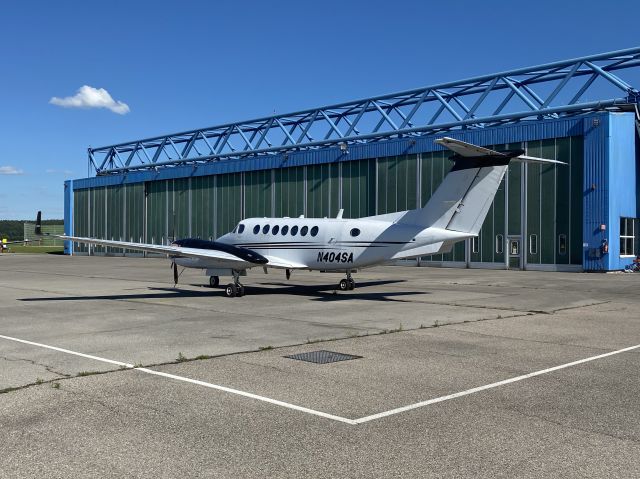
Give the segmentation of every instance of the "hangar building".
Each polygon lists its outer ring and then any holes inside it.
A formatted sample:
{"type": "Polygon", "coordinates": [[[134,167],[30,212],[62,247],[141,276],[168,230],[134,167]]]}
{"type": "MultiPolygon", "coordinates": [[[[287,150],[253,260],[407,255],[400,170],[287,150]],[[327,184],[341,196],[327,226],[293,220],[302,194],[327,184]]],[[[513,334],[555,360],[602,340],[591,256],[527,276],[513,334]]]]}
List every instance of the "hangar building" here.
{"type": "MultiPolygon", "coordinates": [[[[451,167],[450,154],[433,141],[445,136],[496,149],[524,148],[528,155],[559,159],[568,166],[511,163],[478,238],[457,244],[449,254],[422,258],[418,265],[588,271],[621,269],[639,253],[638,192],[640,93],[632,84],[640,85],[640,47],[493,74],[319,108],[88,149],[89,168],[95,175],[65,182],[65,231],[70,235],[162,244],[181,237],[213,239],[229,231],[243,218],[269,216],[334,217],[342,207],[346,219],[416,208],[426,203],[451,167]]],[[[66,243],[66,254],[128,254],[120,250],[66,243]]]]}

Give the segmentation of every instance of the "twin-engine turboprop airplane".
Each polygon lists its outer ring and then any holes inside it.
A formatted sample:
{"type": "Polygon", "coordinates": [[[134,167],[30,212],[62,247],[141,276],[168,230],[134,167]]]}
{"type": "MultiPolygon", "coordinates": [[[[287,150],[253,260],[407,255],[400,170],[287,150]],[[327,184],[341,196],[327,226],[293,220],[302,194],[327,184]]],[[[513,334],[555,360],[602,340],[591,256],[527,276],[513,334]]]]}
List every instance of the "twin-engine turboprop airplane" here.
{"type": "Polygon", "coordinates": [[[60,235],[59,238],[85,244],[106,246],[168,255],[173,264],[174,282],[178,280],[177,266],[205,269],[212,286],[219,285],[219,276],[230,276],[234,279],[225,288],[227,297],[244,296],[244,288],[239,279],[248,269],[258,267],[285,269],[288,279],[292,270],[311,270],[344,272],[346,277],[339,282],[339,290],[352,290],[356,286],[351,274],[359,269],[398,260],[419,257],[448,252],[456,242],[477,236],[504,175],[511,160],[557,164],[565,164],[559,161],[525,156],[523,150],[495,151],[446,137],[435,141],[455,153],[450,158],[455,164],[424,207],[412,210],[355,219],[342,219],[342,211],[334,218],[250,218],[243,220],[230,232],[213,241],[194,239],[180,239],[166,246],[60,235]]]}

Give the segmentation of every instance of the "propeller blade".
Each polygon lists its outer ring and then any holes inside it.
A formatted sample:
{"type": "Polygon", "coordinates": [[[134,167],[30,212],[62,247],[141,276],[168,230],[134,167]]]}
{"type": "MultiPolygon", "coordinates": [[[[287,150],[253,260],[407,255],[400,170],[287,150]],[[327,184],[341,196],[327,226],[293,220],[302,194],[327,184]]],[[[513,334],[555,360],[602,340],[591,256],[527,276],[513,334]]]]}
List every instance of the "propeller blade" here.
{"type": "Polygon", "coordinates": [[[178,272],[177,265],[174,261],[173,266],[173,270],[174,288],[178,283],[178,279],[179,277],[178,272]]]}

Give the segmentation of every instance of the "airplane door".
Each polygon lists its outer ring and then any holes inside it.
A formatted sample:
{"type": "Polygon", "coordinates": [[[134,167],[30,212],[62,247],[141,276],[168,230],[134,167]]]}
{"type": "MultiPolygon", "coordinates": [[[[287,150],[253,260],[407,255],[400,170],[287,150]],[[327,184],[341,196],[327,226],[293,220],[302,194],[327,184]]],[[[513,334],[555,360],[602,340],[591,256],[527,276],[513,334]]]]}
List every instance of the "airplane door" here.
{"type": "Polygon", "coordinates": [[[508,236],[508,269],[521,269],[522,259],[521,236],[508,236]]]}

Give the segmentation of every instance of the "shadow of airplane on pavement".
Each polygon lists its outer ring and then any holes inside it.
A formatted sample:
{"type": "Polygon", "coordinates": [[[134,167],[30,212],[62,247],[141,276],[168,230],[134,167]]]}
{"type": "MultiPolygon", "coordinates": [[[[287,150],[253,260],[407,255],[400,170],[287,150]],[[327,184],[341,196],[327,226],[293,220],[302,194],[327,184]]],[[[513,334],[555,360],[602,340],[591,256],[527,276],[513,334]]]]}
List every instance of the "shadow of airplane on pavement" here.
{"type": "MultiPolygon", "coordinates": [[[[418,294],[414,292],[403,291],[397,292],[371,292],[361,291],[365,288],[405,282],[405,280],[386,280],[384,281],[368,281],[358,282],[356,290],[344,292],[337,291],[336,285],[294,285],[287,283],[280,283],[276,282],[245,286],[248,295],[254,296],[267,295],[286,295],[303,296],[315,301],[332,301],[351,300],[355,299],[373,301],[392,301],[406,302],[397,298],[418,294]],[[264,285],[273,287],[260,287],[264,285]]],[[[58,296],[27,298],[18,299],[24,302],[61,301],[121,300],[200,298],[208,298],[220,296],[224,296],[224,288],[213,288],[200,284],[193,284],[189,286],[201,287],[201,291],[175,288],[149,287],[149,292],[142,293],[101,295],[73,296],[58,296]]]]}

